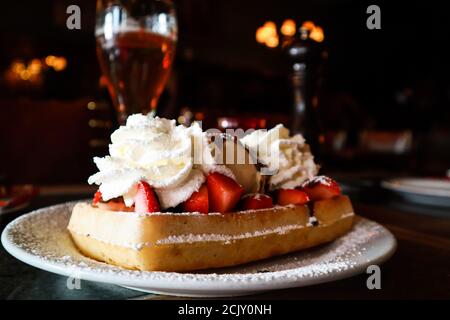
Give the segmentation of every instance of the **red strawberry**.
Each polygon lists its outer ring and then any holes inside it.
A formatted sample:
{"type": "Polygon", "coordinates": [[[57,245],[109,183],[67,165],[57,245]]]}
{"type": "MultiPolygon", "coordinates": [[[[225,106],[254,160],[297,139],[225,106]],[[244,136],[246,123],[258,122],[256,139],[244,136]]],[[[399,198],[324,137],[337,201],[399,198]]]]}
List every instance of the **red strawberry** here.
{"type": "Polygon", "coordinates": [[[291,204],[298,205],[302,205],[308,202],[310,199],[306,193],[300,190],[292,189],[280,189],[278,192],[278,204],[281,205],[287,205],[291,204]]]}
{"type": "Polygon", "coordinates": [[[219,173],[214,172],[208,175],[207,180],[207,186],[208,190],[210,211],[213,212],[219,212],[223,213],[232,210],[236,205],[240,199],[244,191],[242,186],[232,179],[219,173]]]}
{"type": "Polygon", "coordinates": [[[312,201],[323,200],[331,198],[336,196],[340,194],[341,190],[339,184],[334,180],[328,177],[324,176],[318,176],[306,181],[300,189],[306,192],[312,201]]]}
{"type": "Polygon", "coordinates": [[[199,212],[207,214],[209,210],[209,203],[208,190],[206,184],[205,184],[201,186],[201,187],[198,191],[193,193],[190,198],[183,203],[183,210],[187,212],[199,212]]]}
{"type": "Polygon", "coordinates": [[[270,208],[273,206],[273,202],[271,197],[267,195],[263,194],[251,194],[244,196],[244,197],[242,201],[242,206],[244,210],[254,210],[259,209],[270,208]]]}
{"type": "Polygon", "coordinates": [[[100,209],[112,211],[129,212],[131,212],[135,210],[131,207],[127,207],[124,202],[122,197],[120,197],[108,201],[106,202],[98,202],[96,206],[100,209]]]}
{"type": "Polygon", "coordinates": [[[135,213],[141,213],[160,212],[160,207],[158,201],[155,195],[153,190],[148,183],[144,181],[140,181],[138,184],[138,190],[136,195],[134,199],[135,201],[135,213]]]}
{"type": "Polygon", "coordinates": [[[96,191],[95,196],[94,194],[93,203],[92,203],[95,207],[101,200],[102,202],[102,195],[100,191],[98,191],[100,190],[96,191]]]}

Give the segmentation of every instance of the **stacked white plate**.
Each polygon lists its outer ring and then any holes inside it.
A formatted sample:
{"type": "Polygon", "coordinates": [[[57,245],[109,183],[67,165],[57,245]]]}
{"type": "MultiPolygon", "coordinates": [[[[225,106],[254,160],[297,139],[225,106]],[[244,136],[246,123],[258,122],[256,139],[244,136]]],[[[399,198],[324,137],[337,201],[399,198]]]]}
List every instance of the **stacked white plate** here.
{"type": "Polygon", "coordinates": [[[446,207],[450,207],[450,179],[416,178],[398,178],[396,179],[390,179],[382,182],[382,186],[396,193],[407,201],[426,205],[446,207]]]}

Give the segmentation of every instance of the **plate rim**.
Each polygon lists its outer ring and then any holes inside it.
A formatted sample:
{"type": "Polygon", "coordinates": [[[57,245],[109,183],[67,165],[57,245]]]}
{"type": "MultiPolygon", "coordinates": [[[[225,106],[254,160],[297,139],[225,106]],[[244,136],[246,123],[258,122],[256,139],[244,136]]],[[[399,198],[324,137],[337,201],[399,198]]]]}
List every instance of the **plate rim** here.
{"type": "MultiPolygon", "coordinates": [[[[151,279],[151,286],[157,290],[176,290],[180,293],[188,291],[192,292],[191,296],[216,296],[209,293],[219,290],[227,296],[237,292],[247,292],[252,295],[257,291],[265,291],[307,286],[344,279],[362,273],[369,265],[382,263],[387,260],[395,253],[397,246],[397,241],[394,235],[382,225],[371,220],[357,215],[358,219],[375,223],[382,228],[385,236],[384,241],[388,241],[385,251],[374,258],[363,262],[354,267],[318,276],[296,278],[282,277],[283,271],[274,271],[263,274],[273,274],[274,276],[270,281],[260,280],[256,281],[241,279],[230,281],[223,281],[224,276],[230,277],[230,274],[217,274],[213,272],[208,274],[195,274],[195,278],[171,277],[169,282],[167,278],[170,274],[187,275],[194,275],[191,273],[184,273],[157,271],[146,271],[155,274],[160,274],[161,277],[151,279]],[[182,288],[178,284],[183,284],[182,288]]],[[[65,266],[62,262],[49,261],[42,257],[37,256],[18,246],[9,240],[9,232],[16,224],[32,215],[41,214],[50,208],[67,206],[80,201],[71,201],[35,210],[16,218],[5,227],[1,235],[1,242],[6,251],[17,259],[38,269],[68,277],[75,276],[82,280],[107,283],[124,286],[145,288],[149,286],[148,282],[143,283],[143,278],[116,274],[112,275],[95,269],[86,271],[81,268],[72,268],[65,266]]],[[[254,274],[248,273],[249,277],[254,274]]]]}

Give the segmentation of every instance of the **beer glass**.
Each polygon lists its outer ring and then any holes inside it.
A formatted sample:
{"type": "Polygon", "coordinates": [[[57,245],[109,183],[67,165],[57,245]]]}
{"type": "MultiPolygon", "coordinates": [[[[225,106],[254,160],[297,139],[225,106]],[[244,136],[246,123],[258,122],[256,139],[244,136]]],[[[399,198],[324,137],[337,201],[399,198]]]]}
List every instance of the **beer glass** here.
{"type": "Polygon", "coordinates": [[[119,125],[126,121],[127,116],[134,113],[155,113],[159,97],[165,86],[171,70],[177,38],[177,21],[172,1],[166,0],[98,0],[96,15],[96,32],[95,30],[97,54],[102,72],[106,79],[108,89],[117,112],[119,125]]]}

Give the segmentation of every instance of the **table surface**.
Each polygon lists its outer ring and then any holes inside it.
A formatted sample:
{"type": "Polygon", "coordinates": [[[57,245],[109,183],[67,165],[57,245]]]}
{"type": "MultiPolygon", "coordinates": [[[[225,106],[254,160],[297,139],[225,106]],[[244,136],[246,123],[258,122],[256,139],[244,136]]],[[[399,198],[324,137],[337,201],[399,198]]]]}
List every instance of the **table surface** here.
{"type": "MultiPolygon", "coordinates": [[[[352,185],[346,182],[344,188],[351,197],[357,214],[381,223],[393,233],[398,240],[398,248],[392,258],[381,266],[381,290],[368,290],[366,284],[368,274],[363,274],[338,281],[307,287],[273,291],[251,296],[240,297],[240,299],[409,299],[450,299],[450,209],[442,209],[410,204],[398,199],[376,187],[359,183],[352,185]]],[[[178,299],[177,297],[149,294],[145,294],[113,285],[85,281],[81,281],[80,289],[67,289],[67,278],[34,268],[17,260],[11,256],[0,245],[0,299],[167,299],[178,299]]],[[[77,193],[73,187],[70,192],[49,192],[34,199],[28,208],[16,213],[0,215],[0,231],[6,224],[19,215],[34,209],[71,200],[84,199],[91,195],[84,193],[77,193]]]]}

